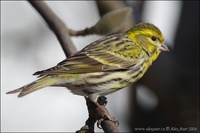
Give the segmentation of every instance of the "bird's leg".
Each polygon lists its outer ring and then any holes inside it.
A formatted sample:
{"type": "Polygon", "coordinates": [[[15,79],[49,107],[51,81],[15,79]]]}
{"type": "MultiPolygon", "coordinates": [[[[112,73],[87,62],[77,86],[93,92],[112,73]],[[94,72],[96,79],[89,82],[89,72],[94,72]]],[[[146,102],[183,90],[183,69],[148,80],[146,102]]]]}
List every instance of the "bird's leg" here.
{"type": "Polygon", "coordinates": [[[95,104],[100,110],[102,114],[102,118],[98,120],[97,125],[98,128],[101,128],[100,124],[101,126],[101,122],[103,122],[105,120],[109,120],[115,123],[116,127],[117,125],[118,127],[119,123],[115,118],[116,117],[111,116],[106,109],[101,106],[98,102],[94,102],[95,104]]]}
{"type": "Polygon", "coordinates": [[[101,127],[101,122],[103,122],[105,120],[109,120],[115,123],[117,127],[119,125],[118,121],[112,116],[111,116],[107,110],[103,107],[100,105],[104,105],[105,106],[107,104],[106,97],[99,97],[98,101],[97,98],[97,96],[93,94],[88,96],[89,100],[93,102],[97,107],[97,109],[98,107],[102,115],[102,118],[98,120],[97,125],[100,129],[101,127]]]}

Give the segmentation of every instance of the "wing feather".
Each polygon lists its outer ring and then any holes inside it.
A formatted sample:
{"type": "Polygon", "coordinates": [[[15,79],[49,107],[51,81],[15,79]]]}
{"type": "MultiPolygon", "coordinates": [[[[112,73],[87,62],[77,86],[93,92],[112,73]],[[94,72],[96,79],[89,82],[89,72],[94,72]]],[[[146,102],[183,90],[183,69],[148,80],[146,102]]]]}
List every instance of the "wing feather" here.
{"type": "MultiPolygon", "coordinates": [[[[132,58],[124,58],[124,54],[125,52],[124,51],[120,52],[120,50],[116,53],[115,49],[113,49],[116,45],[119,45],[121,40],[122,42],[127,41],[127,37],[126,40],[119,39],[122,37],[124,38],[123,34],[118,34],[118,36],[110,36],[105,39],[102,39],[95,42],[87,46],[82,50],[81,51],[57,64],[57,66],[47,69],[48,70],[39,71],[33,74],[34,75],[45,76],[45,75],[66,74],[76,74],[87,73],[98,72],[126,70],[133,66],[137,64],[138,62],[134,57],[139,55],[134,55],[136,53],[132,52],[133,55],[131,55],[132,58]],[[112,43],[105,44],[105,40],[107,41],[106,42],[110,40],[114,40],[116,41],[111,41],[112,43]],[[113,48],[111,49],[107,49],[109,48],[113,48]]],[[[135,51],[140,50],[140,48],[134,45],[130,45],[129,43],[125,43],[127,44],[127,48],[125,48],[129,51],[135,51]]]]}

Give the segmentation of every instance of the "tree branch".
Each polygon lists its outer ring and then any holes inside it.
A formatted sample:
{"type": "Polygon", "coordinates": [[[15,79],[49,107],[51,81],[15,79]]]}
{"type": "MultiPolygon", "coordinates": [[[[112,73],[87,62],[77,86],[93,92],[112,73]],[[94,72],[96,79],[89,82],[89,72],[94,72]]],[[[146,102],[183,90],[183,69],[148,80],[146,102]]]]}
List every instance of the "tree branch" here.
{"type": "MultiPolygon", "coordinates": [[[[49,26],[53,32],[54,32],[60,43],[66,56],[68,57],[77,51],[76,50],[76,49],[72,42],[70,38],[69,32],[67,27],[63,22],[48,6],[44,1],[33,1],[29,0],[29,2],[38,12],[43,18],[49,26]]],[[[101,111],[93,105],[93,103],[87,99],[86,98],[86,102],[88,107],[89,117],[87,121],[86,120],[86,125],[78,131],[76,132],[85,132],[90,131],[94,132],[94,125],[97,119],[98,121],[102,116],[101,111]]],[[[102,129],[103,127],[104,132],[119,132],[115,125],[112,121],[106,120],[105,120],[101,123],[102,129]]],[[[100,103],[102,106],[103,107],[105,108],[105,106],[100,103]]]]}
{"type": "Polygon", "coordinates": [[[29,0],[29,2],[40,14],[49,26],[51,29],[55,34],[61,45],[66,56],[68,57],[73,54],[77,51],[70,38],[70,36],[68,30],[68,29],[62,20],[51,10],[45,2],[41,1],[35,1],[29,0]]]}

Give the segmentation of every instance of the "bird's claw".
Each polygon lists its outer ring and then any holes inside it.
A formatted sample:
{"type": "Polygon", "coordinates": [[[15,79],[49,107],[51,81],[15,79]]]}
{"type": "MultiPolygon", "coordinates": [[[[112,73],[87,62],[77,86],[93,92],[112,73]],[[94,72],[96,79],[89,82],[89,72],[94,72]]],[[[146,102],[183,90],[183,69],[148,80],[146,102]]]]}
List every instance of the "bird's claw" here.
{"type": "Polygon", "coordinates": [[[102,123],[104,119],[102,117],[101,119],[97,121],[97,127],[100,129],[102,129],[101,124],[102,123]]]}
{"type": "Polygon", "coordinates": [[[101,124],[104,120],[109,120],[113,122],[116,126],[119,126],[119,124],[118,120],[115,119],[115,117],[111,116],[108,114],[104,114],[104,116],[100,119],[98,120],[97,125],[98,128],[102,129],[101,124]]]}
{"type": "Polygon", "coordinates": [[[99,104],[102,105],[106,106],[107,102],[107,98],[104,96],[100,96],[97,101],[98,101],[99,104]]]}

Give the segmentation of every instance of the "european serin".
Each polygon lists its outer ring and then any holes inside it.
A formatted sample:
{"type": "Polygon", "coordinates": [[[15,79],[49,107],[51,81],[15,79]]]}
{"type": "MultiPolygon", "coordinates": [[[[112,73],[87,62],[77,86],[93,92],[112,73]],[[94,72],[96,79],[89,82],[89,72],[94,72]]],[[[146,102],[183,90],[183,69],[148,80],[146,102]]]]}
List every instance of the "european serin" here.
{"type": "Polygon", "coordinates": [[[147,70],[152,63],[158,56],[161,51],[169,51],[168,47],[164,44],[164,38],[161,32],[155,25],[148,23],[141,23],[136,25],[125,33],[116,34],[108,36],[102,39],[96,41],[90,44],[77,53],[57,64],[57,66],[51,68],[46,70],[36,72],[32,75],[39,75],[39,79],[18,89],[8,92],[8,94],[19,92],[18,98],[24,96],[32,92],[48,86],[56,86],[67,87],[72,93],[83,96],[94,102],[98,107],[97,98],[117,91],[127,86],[141,78],[147,70]]]}

